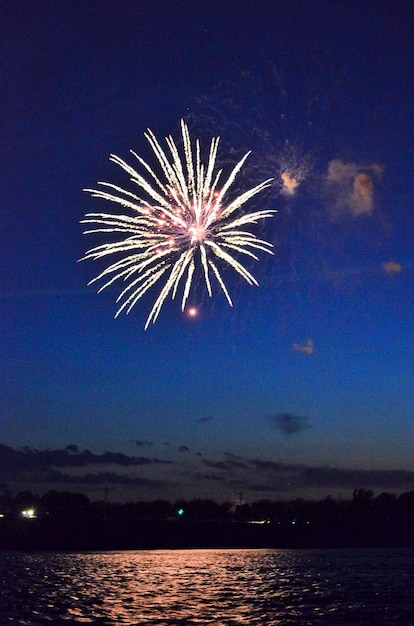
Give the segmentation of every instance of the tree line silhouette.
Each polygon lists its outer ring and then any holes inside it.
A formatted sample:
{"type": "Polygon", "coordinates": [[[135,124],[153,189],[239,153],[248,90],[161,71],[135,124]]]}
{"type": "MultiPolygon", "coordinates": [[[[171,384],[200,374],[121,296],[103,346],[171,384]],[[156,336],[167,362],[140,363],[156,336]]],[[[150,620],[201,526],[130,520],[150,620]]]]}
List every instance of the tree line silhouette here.
{"type": "Polygon", "coordinates": [[[85,494],[52,490],[40,496],[26,491],[13,496],[0,495],[0,548],[113,549],[121,548],[198,546],[203,547],[345,547],[414,546],[414,490],[398,495],[386,492],[375,495],[371,489],[357,488],[350,499],[328,497],[321,500],[260,500],[248,503],[217,502],[211,499],[134,501],[122,504],[108,501],[107,494],[101,500],[91,501],[85,494]],[[31,520],[23,516],[22,511],[32,510],[31,520]]]}

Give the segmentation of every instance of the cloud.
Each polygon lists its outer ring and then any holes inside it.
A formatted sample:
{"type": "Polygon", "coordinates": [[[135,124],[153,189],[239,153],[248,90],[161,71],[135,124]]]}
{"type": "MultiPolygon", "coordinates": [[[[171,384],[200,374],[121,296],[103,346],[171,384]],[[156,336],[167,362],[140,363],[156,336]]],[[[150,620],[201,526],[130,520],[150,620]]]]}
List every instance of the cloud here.
{"type": "Polygon", "coordinates": [[[364,171],[370,172],[377,177],[381,176],[383,168],[376,163],[365,166],[351,162],[345,163],[338,159],[336,159],[329,162],[328,169],[328,180],[331,182],[335,182],[340,184],[351,181],[360,173],[364,171]]]}
{"type": "Polygon", "coordinates": [[[229,455],[226,459],[214,461],[205,461],[205,464],[213,473],[197,475],[198,479],[220,482],[229,490],[242,488],[245,493],[256,494],[256,498],[262,493],[273,494],[286,494],[314,492],[335,493],[345,490],[350,492],[358,487],[383,490],[390,489],[412,489],[414,485],[414,470],[385,470],[351,469],[330,466],[326,465],[314,466],[297,463],[287,463],[257,458],[246,458],[237,456],[237,463],[230,463],[230,457],[236,455],[229,455]]]}
{"type": "Polygon", "coordinates": [[[280,413],[268,417],[268,418],[276,429],[280,431],[289,436],[297,433],[303,430],[310,429],[309,418],[305,416],[293,415],[289,413],[280,413]]]}
{"type": "Polygon", "coordinates": [[[286,140],[284,145],[278,153],[276,170],[274,174],[275,178],[275,185],[279,188],[280,193],[286,197],[290,197],[294,196],[298,188],[308,176],[313,164],[314,159],[310,153],[306,154],[299,145],[293,144],[286,140]]]}
{"type": "Polygon", "coordinates": [[[27,447],[17,450],[0,443],[0,471],[5,472],[15,471],[35,472],[39,472],[51,467],[56,468],[76,468],[85,467],[91,465],[116,465],[125,467],[171,463],[170,461],[164,461],[156,458],[140,457],[132,457],[121,453],[107,452],[97,455],[88,450],[75,453],[75,446],[69,446],[65,449],[45,450],[41,451],[27,447]]]}
{"type": "Polygon", "coordinates": [[[391,261],[387,262],[383,262],[382,267],[384,272],[387,276],[392,277],[396,275],[397,274],[401,273],[402,269],[402,266],[398,263],[391,261]]]}
{"type": "Polygon", "coordinates": [[[237,461],[230,459],[214,461],[212,460],[204,459],[203,462],[207,467],[215,469],[224,470],[244,469],[248,469],[248,464],[244,461],[237,461]]]}
{"type": "Polygon", "coordinates": [[[195,420],[196,423],[206,423],[214,419],[213,416],[205,416],[207,417],[202,417],[195,420]]]}
{"type": "Polygon", "coordinates": [[[289,464],[268,462],[252,459],[249,464],[262,473],[267,474],[267,478],[254,484],[255,489],[263,491],[272,491],[276,483],[284,485],[284,489],[323,488],[335,489],[345,488],[354,489],[356,485],[365,488],[398,488],[414,486],[414,471],[408,470],[374,470],[337,468],[329,466],[310,466],[299,464],[289,464]]]}
{"type": "Polygon", "coordinates": [[[199,480],[203,480],[215,482],[224,482],[225,480],[226,479],[222,476],[217,475],[213,474],[204,474],[202,475],[198,475],[195,477],[199,480]]]}
{"type": "Polygon", "coordinates": [[[75,475],[50,471],[47,476],[34,476],[32,482],[37,483],[46,481],[55,485],[61,484],[64,485],[105,485],[109,484],[118,485],[130,485],[135,487],[142,486],[150,486],[155,487],[165,485],[165,481],[160,481],[156,479],[146,478],[131,476],[114,472],[106,472],[88,473],[80,475],[75,475]]]}
{"type": "Polygon", "coordinates": [[[180,445],[178,448],[179,451],[182,452],[189,452],[190,450],[190,448],[188,446],[184,445],[180,445]]]}
{"type": "Polygon", "coordinates": [[[281,193],[285,195],[294,195],[295,191],[299,184],[299,181],[295,178],[287,170],[281,174],[282,188],[281,193]]]}
{"type": "Polygon", "coordinates": [[[136,440],[136,445],[140,447],[148,446],[152,446],[153,444],[153,442],[146,440],[136,440]]]}
{"type": "MultiPolygon", "coordinates": [[[[13,493],[26,490],[43,494],[52,489],[65,489],[84,493],[93,499],[100,499],[104,488],[110,485],[114,491],[113,498],[125,502],[140,498],[152,499],[161,498],[174,500],[179,492],[185,498],[210,497],[222,501],[232,498],[235,492],[242,490],[251,500],[260,499],[263,493],[272,498],[319,497],[341,493],[345,498],[356,488],[367,488],[381,491],[388,490],[406,491],[414,488],[414,470],[351,469],[294,462],[288,463],[260,457],[241,456],[228,452],[208,459],[200,458],[192,464],[189,472],[189,455],[174,464],[144,457],[130,465],[98,464],[56,466],[48,463],[60,451],[34,451],[29,448],[15,449],[0,444],[0,486],[13,493]]],[[[284,413],[274,415],[269,418],[277,429],[289,435],[309,427],[308,418],[284,413]]],[[[106,459],[118,458],[118,453],[113,452],[95,456],[89,451],[93,458],[106,459]]]]}
{"type": "Polygon", "coordinates": [[[374,207],[374,188],[373,177],[378,178],[382,172],[382,167],[375,163],[365,166],[350,162],[346,164],[339,159],[336,159],[329,162],[326,178],[329,208],[332,217],[338,217],[346,215],[350,215],[354,217],[364,214],[370,215],[374,207]]]}
{"type": "Polygon", "coordinates": [[[371,178],[365,173],[361,173],[356,176],[353,181],[353,191],[350,198],[350,205],[354,210],[354,214],[357,215],[364,213],[371,213],[373,208],[373,183],[371,178]]]}
{"type": "Polygon", "coordinates": [[[301,353],[310,355],[314,353],[314,343],[313,339],[309,338],[304,344],[293,343],[291,348],[295,351],[301,352],[301,353]]]}
{"type": "MultiPolygon", "coordinates": [[[[5,489],[17,492],[24,490],[45,492],[51,489],[66,488],[96,496],[100,489],[109,484],[130,488],[141,488],[149,494],[167,489],[171,483],[171,461],[145,457],[132,457],[114,452],[107,452],[98,455],[86,450],[77,453],[74,445],[69,446],[64,450],[38,450],[27,447],[15,449],[0,443],[0,481],[5,484],[5,489]],[[88,469],[93,465],[93,470],[88,469]]],[[[117,492],[119,496],[122,490],[117,492]]]]}

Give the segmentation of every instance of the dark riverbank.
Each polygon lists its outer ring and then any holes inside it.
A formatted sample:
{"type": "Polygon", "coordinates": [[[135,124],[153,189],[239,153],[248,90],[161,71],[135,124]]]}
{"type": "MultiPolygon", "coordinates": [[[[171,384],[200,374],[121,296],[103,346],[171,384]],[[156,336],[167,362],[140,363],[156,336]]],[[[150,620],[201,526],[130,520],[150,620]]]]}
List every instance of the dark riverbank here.
{"type": "Polygon", "coordinates": [[[0,550],[54,550],[75,551],[194,548],[331,548],[354,547],[414,547],[414,535],[411,528],[390,529],[389,533],[377,533],[372,528],[360,529],[351,529],[343,527],[329,528],[322,526],[295,524],[255,523],[228,521],[142,520],[129,521],[121,520],[76,521],[68,520],[31,519],[7,523],[3,521],[0,526],[0,550]]]}
{"type": "Polygon", "coordinates": [[[76,493],[51,491],[40,497],[27,492],[0,499],[0,550],[62,550],[66,551],[201,548],[339,548],[414,547],[414,491],[398,495],[383,493],[375,497],[371,490],[355,489],[352,500],[344,500],[328,498],[320,501],[273,501],[265,500],[234,506],[230,503],[218,503],[211,500],[182,500],[172,503],[160,500],[150,502],[110,503],[106,501],[90,502],[86,496],[76,493]]]}

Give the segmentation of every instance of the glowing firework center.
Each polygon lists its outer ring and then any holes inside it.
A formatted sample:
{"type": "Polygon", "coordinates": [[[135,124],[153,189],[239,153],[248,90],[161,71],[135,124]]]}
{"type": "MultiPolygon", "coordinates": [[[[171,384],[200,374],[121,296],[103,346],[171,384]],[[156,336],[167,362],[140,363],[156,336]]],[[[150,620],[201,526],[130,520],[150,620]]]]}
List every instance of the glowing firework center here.
{"type": "Polygon", "coordinates": [[[222,171],[214,172],[219,138],[212,138],[207,166],[201,162],[199,141],[195,141],[195,155],[192,148],[188,128],[183,120],[181,126],[185,157],[183,161],[171,135],[165,139],[171,155],[166,154],[150,129],[145,135],[153,150],[163,173],[164,182],[140,156],[130,151],[147,174],[147,179],[117,156],[111,154],[110,159],[128,173],[132,182],[144,193],[142,197],[110,183],[97,183],[105,189],[86,189],[95,197],[107,200],[130,210],[131,214],[89,213],[82,222],[95,225],[85,233],[109,233],[118,237],[117,241],[102,244],[89,250],[83,259],[99,260],[115,254],[118,258],[90,282],[104,281],[98,292],[120,280],[126,284],[116,301],[121,303],[115,318],[124,310],[128,313],[142,296],[158,281],[162,286],[146,321],[145,328],[156,321],[162,305],[170,293],[173,300],[180,285],[182,289],[181,307],[184,311],[191,287],[196,264],[200,263],[208,294],[212,296],[211,276],[214,276],[232,307],[232,301],[217,265],[217,259],[228,264],[250,284],[258,284],[255,278],[234,255],[245,256],[258,260],[255,252],[260,250],[272,254],[272,244],[257,237],[243,227],[273,215],[277,211],[268,209],[249,213],[240,211],[241,207],[254,196],[270,185],[271,178],[248,190],[226,204],[224,198],[250,153],[246,154],[235,166],[227,179],[219,185],[222,171]]]}
{"type": "Polygon", "coordinates": [[[195,224],[189,228],[189,231],[191,239],[191,244],[199,243],[203,242],[207,235],[207,231],[203,225],[195,224]]]}

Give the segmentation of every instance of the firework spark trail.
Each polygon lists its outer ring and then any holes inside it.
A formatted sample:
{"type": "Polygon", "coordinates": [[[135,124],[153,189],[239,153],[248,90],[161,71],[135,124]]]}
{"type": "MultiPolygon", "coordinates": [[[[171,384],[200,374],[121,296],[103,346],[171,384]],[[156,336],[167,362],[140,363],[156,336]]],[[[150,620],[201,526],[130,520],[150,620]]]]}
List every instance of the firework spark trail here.
{"type": "Polygon", "coordinates": [[[255,278],[233,254],[245,255],[257,260],[256,250],[272,254],[272,244],[241,228],[272,216],[277,211],[269,209],[251,212],[240,212],[241,207],[253,197],[270,185],[272,179],[266,180],[224,204],[224,198],[250,153],[246,154],[235,166],[220,188],[221,169],[215,173],[219,137],[212,139],[206,168],[201,159],[200,143],[197,139],[193,152],[187,125],[182,119],[181,127],[184,150],[184,161],[171,135],[165,139],[171,156],[166,154],[151,130],[144,134],[158,160],[163,176],[163,181],[142,158],[131,151],[148,176],[148,180],[119,157],[110,154],[110,159],[125,171],[144,197],[110,183],[97,182],[104,189],[84,189],[93,196],[113,202],[131,211],[131,215],[103,213],[87,213],[81,223],[94,224],[86,233],[122,233],[122,238],[117,241],[102,244],[87,251],[82,260],[91,259],[95,260],[114,255],[120,257],[87,284],[103,280],[104,284],[99,288],[98,293],[118,280],[127,283],[116,300],[121,304],[115,318],[125,309],[128,314],[140,298],[155,284],[166,276],[166,280],[146,320],[145,329],[156,320],[169,293],[174,300],[180,285],[183,290],[181,307],[184,312],[196,267],[201,266],[208,294],[212,296],[211,276],[215,277],[231,307],[232,301],[216,262],[223,262],[229,265],[250,284],[258,284],[255,278]]]}

